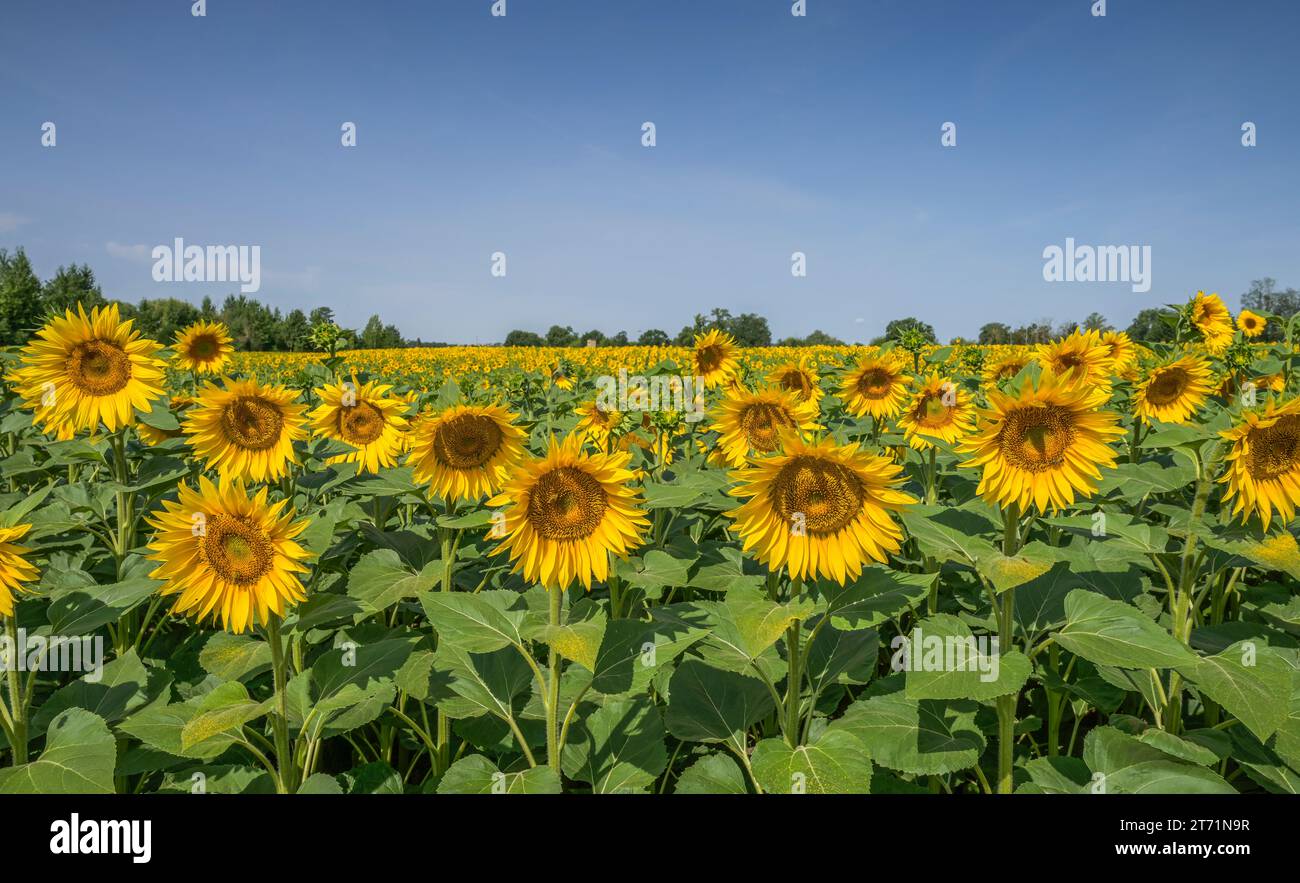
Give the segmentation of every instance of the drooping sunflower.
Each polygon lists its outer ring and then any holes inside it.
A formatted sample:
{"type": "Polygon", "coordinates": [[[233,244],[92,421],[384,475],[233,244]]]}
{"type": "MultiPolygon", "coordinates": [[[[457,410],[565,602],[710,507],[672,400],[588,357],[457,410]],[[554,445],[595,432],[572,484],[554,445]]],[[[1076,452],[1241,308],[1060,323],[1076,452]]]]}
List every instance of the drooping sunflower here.
{"type": "Polygon", "coordinates": [[[240,478],[255,481],[274,481],[286,474],[289,464],[295,461],[292,442],[306,437],[307,432],[303,424],[305,406],[296,402],[297,392],[278,385],[264,385],[253,379],[224,379],[222,388],[209,381],[198,394],[195,404],[186,414],[183,427],[192,447],[208,468],[215,468],[222,478],[240,478]]]}
{"type": "Polygon", "coordinates": [[[988,392],[989,408],[981,410],[978,428],[959,443],[959,448],[972,457],[960,465],[983,469],[977,492],[990,502],[1000,506],[1018,505],[1022,512],[1034,505],[1039,511],[1058,510],[1072,504],[1078,496],[1091,496],[1101,475],[1100,468],[1114,468],[1116,455],[1108,443],[1123,434],[1116,414],[1098,409],[1110,398],[1107,389],[1061,380],[1050,372],[1042,372],[1036,386],[1026,381],[1017,398],[992,388],[988,392]]]}
{"type": "Polygon", "coordinates": [[[25,584],[33,582],[38,578],[38,569],[24,558],[32,551],[28,548],[14,542],[23,538],[31,528],[31,524],[20,524],[8,527],[0,527],[0,615],[9,616],[14,615],[15,593],[31,593],[25,584]]]}
{"type": "Polygon", "coordinates": [[[1102,333],[1100,340],[1101,344],[1107,348],[1111,362],[1111,369],[1114,375],[1128,379],[1132,379],[1133,370],[1138,360],[1138,348],[1126,332],[1113,330],[1102,333]]]}
{"type": "Polygon", "coordinates": [[[513,571],[549,589],[565,590],[576,580],[589,590],[593,580],[607,580],[610,553],[622,557],[641,544],[649,526],[639,490],[632,485],[633,473],[628,469],[629,453],[589,453],[583,450],[580,436],[572,434],[560,442],[551,436],[546,456],[523,462],[511,475],[500,494],[488,501],[491,506],[507,506],[504,525],[506,537],[493,553],[508,552],[513,571]]]}
{"type": "Polygon", "coordinates": [[[856,418],[869,414],[877,421],[891,419],[900,412],[906,400],[908,386],[910,382],[903,358],[891,351],[885,354],[871,353],[862,358],[854,368],[848,372],[841,386],[840,396],[845,402],[847,410],[856,418]]]}
{"type": "Polygon", "coordinates": [[[735,340],[728,334],[716,328],[703,335],[696,335],[694,344],[693,361],[695,374],[702,379],[705,388],[712,388],[732,380],[739,372],[739,363],[736,357],[737,345],[735,340]]]}
{"type": "Polygon", "coordinates": [[[1032,360],[1028,350],[1019,349],[987,360],[982,369],[982,378],[985,386],[996,387],[1001,383],[1017,376],[1032,360]]]}
{"type": "Polygon", "coordinates": [[[1186,423],[1206,401],[1214,386],[1212,367],[1204,357],[1191,354],[1152,368],[1135,390],[1135,416],[1149,423],[1153,420],[1177,424],[1186,423]]]}
{"type": "Polygon", "coordinates": [[[578,406],[574,411],[580,418],[575,431],[600,450],[607,450],[610,437],[622,422],[622,413],[615,409],[607,410],[594,400],[578,406]]]}
{"type": "Polygon", "coordinates": [[[798,401],[811,401],[815,404],[819,403],[825,392],[821,389],[819,374],[807,359],[801,359],[796,362],[787,362],[780,365],[768,374],[766,378],[768,383],[795,394],[798,401]]]}
{"type": "Polygon", "coordinates": [[[198,489],[182,483],[177,501],[163,501],[163,509],[152,513],[146,520],[157,532],[149,544],[149,560],[160,563],[149,576],[164,581],[160,594],[178,595],[173,612],[204,620],[210,616],[221,621],[222,628],[241,634],[256,625],[268,623],[270,615],[280,616],[307,596],[297,574],[308,571],[303,562],[312,556],[294,540],[310,523],[307,519],[294,520],[295,513],[286,500],[268,505],[266,487],[250,499],[240,479],[223,480],[219,488],[206,477],[200,477],[198,489]]]}
{"type": "Polygon", "coordinates": [[[403,414],[408,406],[404,399],[390,394],[392,386],[375,382],[358,383],[354,377],[349,381],[328,385],[315,391],[323,403],[308,414],[316,434],[345,443],[357,450],[328,459],[328,463],[356,462],[359,472],[377,472],[381,469],[395,465],[404,443],[403,436],[409,424],[403,414]]]}
{"type": "Polygon", "coordinates": [[[865,452],[856,444],[838,446],[829,438],[810,444],[791,432],[784,441],[781,454],[751,459],[746,467],[731,473],[737,484],[729,493],[746,501],[729,513],[746,551],[753,550],[758,560],[773,571],[785,566],[793,577],[803,579],[820,575],[842,584],[859,575],[864,564],[873,561],[883,563],[901,548],[902,530],[890,515],[917,500],[896,488],[902,481],[902,467],[888,458],[865,452]]]}
{"type": "Polygon", "coordinates": [[[89,316],[79,303],[75,315],[69,308],[62,317],[51,318],[22,350],[20,363],[13,375],[17,392],[23,399],[23,406],[34,411],[34,421],[46,432],[64,440],[81,430],[97,430],[101,423],[109,433],[134,422],[135,410],[151,411],[152,400],[162,397],[165,363],[154,355],[162,346],[132,329],[133,320],[122,321],[116,303],[92,309],[89,316]]]}
{"type": "Polygon", "coordinates": [[[806,433],[818,429],[816,404],[811,401],[799,401],[794,393],[774,387],[764,387],[753,391],[740,387],[732,387],[711,412],[712,429],[719,432],[718,449],[727,464],[736,467],[743,466],[751,453],[768,454],[778,451],[784,430],[791,429],[806,433]]]}
{"type": "Polygon", "coordinates": [[[1216,292],[1206,296],[1203,291],[1198,291],[1189,306],[1189,316],[1192,323],[1199,333],[1208,351],[1215,355],[1222,353],[1231,344],[1233,335],[1233,323],[1230,313],[1216,292]]]}
{"type": "Polygon", "coordinates": [[[931,374],[914,394],[898,421],[910,446],[923,451],[932,447],[934,438],[951,444],[974,428],[974,407],[967,392],[950,378],[944,377],[936,372],[931,374]]]}
{"type": "Polygon", "coordinates": [[[1071,334],[1051,343],[1039,345],[1035,358],[1044,370],[1052,372],[1062,380],[1103,387],[1109,392],[1112,383],[1110,375],[1113,368],[1111,348],[1102,343],[1100,334],[1096,330],[1084,331],[1077,329],[1071,334]]]}
{"type": "Polygon", "coordinates": [[[1285,525],[1292,520],[1300,503],[1300,397],[1279,406],[1271,397],[1264,407],[1246,411],[1238,425],[1220,434],[1233,444],[1225,459],[1228,469],[1218,481],[1226,483],[1225,501],[1236,499],[1232,514],[1246,521],[1253,512],[1267,530],[1275,510],[1285,525]]]}
{"type": "Polygon", "coordinates": [[[412,440],[409,461],[417,481],[430,484],[433,492],[447,500],[459,499],[474,500],[496,492],[502,485],[508,472],[524,454],[525,432],[513,423],[518,417],[499,406],[456,405],[436,415],[427,415],[420,422],[412,440]]]}
{"type": "Polygon", "coordinates": [[[203,320],[177,332],[174,347],[176,365],[181,369],[192,371],[197,374],[222,374],[234,350],[228,328],[222,323],[203,320]]]}
{"type": "Polygon", "coordinates": [[[1263,317],[1244,308],[1237,317],[1237,326],[1246,338],[1256,338],[1266,330],[1267,320],[1263,317]]]}

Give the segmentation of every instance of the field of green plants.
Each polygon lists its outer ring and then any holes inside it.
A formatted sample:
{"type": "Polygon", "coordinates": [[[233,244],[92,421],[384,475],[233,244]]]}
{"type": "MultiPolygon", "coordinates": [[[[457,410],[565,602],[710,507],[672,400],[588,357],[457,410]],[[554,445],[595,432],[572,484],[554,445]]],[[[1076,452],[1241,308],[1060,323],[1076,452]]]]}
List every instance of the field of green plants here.
{"type": "Polygon", "coordinates": [[[52,317],[27,346],[6,353],[0,425],[0,614],[4,614],[1,792],[416,793],[1294,793],[1300,790],[1300,373],[1286,317],[1229,314],[1217,297],[1201,295],[1167,313],[1178,342],[1147,349],[1121,335],[1079,331],[1045,347],[931,347],[907,338],[878,347],[745,350],[712,333],[689,348],[462,348],[282,356],[233,353],[220,325],[199,325],[166,342],[146,341],[110,308],[52,317]],[[687,396],[656,405],[636,394],[601,398],[620,369],[687,396]],[[1283,341],[1259,344],[1257,324],[1285,326],[1283,341]]]}

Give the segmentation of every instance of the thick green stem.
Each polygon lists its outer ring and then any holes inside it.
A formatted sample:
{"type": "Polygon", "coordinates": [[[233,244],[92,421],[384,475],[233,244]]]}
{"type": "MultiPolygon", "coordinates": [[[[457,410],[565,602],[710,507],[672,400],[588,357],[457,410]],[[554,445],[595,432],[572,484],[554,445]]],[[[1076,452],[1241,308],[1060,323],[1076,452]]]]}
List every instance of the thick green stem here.
{"type": "MultiPolygon", "coordinates": [[[[1015,717],[1019,691],[996,698],[999,737],[997,791],[1004,794],[1012,792],[1014,785],[1013,781],[1015,728],[1015,717]]],[[[999,652],[1006,652],[1012,648],[1014,633],[1014,587],[997,596],[998,604],[996,611],[999,628],[999,652]]],[[[1008,557],[1015,555],[1020,549],[1019,510],[1018,504],[1012,504],[1004,510],[1004,529],[1003,554],[1008,557]]]]}
{"type": "MultiPolygon", "coordinates": [[[[792,748],[797,747],[799,742],[802,676],[801,633],[801,622],[796,619],[787,628],[786,639],[788,663],[788,674],[785,715],[785,734],[787,742],[792,748]]],[[[802,589],[802,580],[798,578],[791,579],[790,600],[794,601],[798,599],[802,589]]]]}
{"type": "Polygon", "coordinates": [[[5,617],[5,632],[8,638],[11,657],[8,661],[7,673],[11,719],[11,744],[14,766],[27,763],[27,711],[22,692],[21,678],[17,661],[17,655],[19,651],[17,619],[16,614],[5,617]]]}
{"type": "MultiPolygon", "coordinates": [[[[560,770],[560,734],[558,728],[558,718],[560,691],[560,657],[552,643],[548,653],[548,667],[549,671],[548,696],[545,706],[547,733],[547,750],[548,764],[559,776],[560,770]]],[[[558,588],[547,589],[549,604],[549,622],[552,627],[558,627],[561,623],[561,615],[563,600],[563,591],[558,588]]]]}
{"type": "Polygon", "coordinates": [[[279,793],[294,793],[297,789],[297,772],[295,760],[290,747],[287,702],[287,672],[283,641],[280,630],[280,618],[271,613],[267,625],[267,637],[271,648],[276,710],[273,718],[278,776],[279,793]]]}
{"type": "MultiPolygon", "coordinates": [[[[1192,507],[1190,511],[1183,551],[1181,555],[1177,591],[1171,606],[1173,636],[1184,645],[1189,645],[1193,623],[1192,600],[1199,569],[1195,566],[1198,528],[1205,512],[1213,485],[1212,466],[1216,462],[1219,446],[1216,442],[1203,459],[1192,507]]],[[[1182,677],[1177,671],[1171,671],[1164,722],[1164,727],[1169,733],[1178,734],[1182,726],[1182,677]]]]}

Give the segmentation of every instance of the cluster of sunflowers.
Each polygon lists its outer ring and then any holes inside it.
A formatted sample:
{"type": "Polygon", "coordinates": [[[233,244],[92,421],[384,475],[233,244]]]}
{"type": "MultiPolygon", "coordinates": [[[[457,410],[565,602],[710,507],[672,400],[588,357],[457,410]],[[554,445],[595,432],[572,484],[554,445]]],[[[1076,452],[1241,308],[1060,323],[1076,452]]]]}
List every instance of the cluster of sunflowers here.
{"type": "MultiPolygon", "coordinates": [[[[104,535],[122,576],[137,541],[130,434],[143,446],[183,452],[188,470],[143,518],[152,532],[142,550],[175,615],[214,620],[236,635],[262,626],[278,653],[280,621],[309,597],[313,556],[301,539],[313,521],[296,508],[311,480],[306,456],[359,477],[408,469],[413,489],[440,506],[440,527],[471,510],[491,513],[491,555],[504,555],[511,573],[551,592],[551,629],[560,629],[559,596],[571,586],[608,587],[615,612],[620,611],[618,561],[664,539],[663,508],[646,499],[701,471],[721,476],[717,488],[738,502],[725,512],[729,533],[767,573],[774,603],[783,574],[790,604],[800,603],[804,582],[846,586],[870,567],[906,558],[910,533],[902,513],[955,497],[961,469],[979,477],[974,493],[1003,514],[1007,533],[1002,555],[1014,560],[1032,518],[1058,514],[1093,496],[1120,459],[1136,464],[1148,438],[1195,422],[1217,400],[1214,446],[1190,453],[1206,486],[1195,504],[1203,509],[1211,477],[1225,485],[1222,500],[1243,521],[1290,524],[1300,503],[1300,400],[1292,395],[1291,359],[1261,358],[1255,341],[1272,318],[1244,311],[1234,319],[1217,295],[1199,294],[1171,316],[1177,341],[1149,349],[1119,332],[1079,331],[1040,347],[929,346],[912,340],[883,346],[743,349],[719,330],[698,336],[694,346],[568,350],[469,347],[341,354],[324,369],[309,354],[235,354],[225,327],[204,321],[180,332],[169,349],[143,336],[111,306],[54,317],[19,354],[5,379],[33,427],[54,441],[109,439],[117,500],[117,529],[104,535]],[[698,377],[696,398],[681,407],[618,409],[590,394],[592,377],[619,370],[698,377]],[[706,421],[697,425],[690,408],[708,405],[706,421]]],[[[23,540],[30,524],[0,525],[0,615],[15,617],[15,601],[41,577],[23,540]]],[[[795,649],[782,727],[793,746],[800,738],[800,653],[795,649]]],[[[1002,739],[1010,740],[1016,705],[997,697],[1002,739]]],[[[552,719],[547,736],[553,767],[564,736],[552,719]]],[[[998,623],[1010,630],[1009,594],[993,604],[998,623]]],[[[999,766],[999,790],[1012,784],[1009,754],[999,766]]],[[[934,557],[921,554],[906,565],[934,571],[934,557]]],[[[448,582],[456,547],[443,544],[448,582]]],[[[282,662],[277,658],[276,694],[283,701],[282,662]]]]}

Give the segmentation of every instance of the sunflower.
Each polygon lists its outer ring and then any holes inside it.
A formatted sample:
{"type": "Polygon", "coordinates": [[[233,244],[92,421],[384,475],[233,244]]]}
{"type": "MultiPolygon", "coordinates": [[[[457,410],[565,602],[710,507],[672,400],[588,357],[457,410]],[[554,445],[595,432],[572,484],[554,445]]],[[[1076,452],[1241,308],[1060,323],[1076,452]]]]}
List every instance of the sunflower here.
{"type": "Polygon", "coordinates": [[[1036,385],[1026,381],[1017,398],[993,389],[988,391],[989,408],[980,411],[981,422],[976,431],[961,441],[959,448],[972,457],[961,465],[983,469],[977,492],[989,502],[1002,506],[1017,504],[1022,511],[1034,504],[1040,512],[1072,505],[1077,495],[1088,496],[1095,493],[1101,467],[1114,468],[1116,455],[1108,443],[1123,434],[1116,414],[1097,409],[1110,398],[1107,389],[1062,381],[1050,372],[1043,372],[1036,385]]]}
{"type": "Polygon", "coordinates": [[[892,351],[885,354],[871,353],[862,358],[854,368],[848,372],[841,386],[840,395],[845,402],[847,410],[854,416],[859,417],[869,414],[878,421],[892,418],[900,412],[904,404],[909,381],[903,359],[892,351]]]}
{"type": "Polygon", "coordinates": [[[820,575],[843,585],[848,578],[856,578],[867,561],[886,562],[888,554],[899,552],[903,532],[889,514],[917,501],[896,487],[902,482],[902,467],[885,457],[865,452],[855,444],[838,446],[829,438],[811,444],[789,432],[779,455],[751,459],[746,467],[731,473],[737,484],[729,493],[747,500],[729,514],[746,551],[753,550],[758,560],[774,572],[785,565],[792,577],[803,579],[820,575]]]}
{"type": "Polygon", "coordinates": [[[566,391],[574,389],[575,384],[572,368],[566,363],[560,362],[552,366],[550,373],[552,383],[558,388],[566,391]]]}
{"type": "Polygon", "coordinates": [[[1262,334],[1266,328],[1267,320],[1263,317],[1244,308],[1237,317],[1237,326],[1246,338],[1255,338],[1262,334]]]}
{"type": "Polygon", "coordinates": [[[256,481],[274,481],[286,474],[289,463],[295,462],[292,442],[306,437],[307,433],[302,424],[305,406],[295,402],[298,393],[282,386],[261,384],[253,379],[234,380],[224,379],[224,388],[208,382],[200,392],[194,405],[187,414],[183,427],[197,455],[204,460],[207,468],[215,468],[222,478],[241,478],[256,481]]]}
{"type": "Polygon", "coordinates": [[[610,553],[622,557],[641,544],[649,524],[639,491],[629,484],[634,476],[627,468],[631,456],[626,453],[588,453],[583,450],[580,435],[572,434],[561,443],[551,436],[546,456],[525,461],[512,474],[500,494],[488,501],[491,506],[510,506],[505,515],[506,537],[494,552],[508,551],[514,572],[549,589],[565,589],[576,579],[589,590],[593,579],[607,580],[610,553]]]}
{"type": "Polygon", "coordinates": [[[594,400],[576,407],[575,412],[580,418],[575,431],[597,448],[603,450],[608,449],[609,439],[622,423],[622,413],[615,409],[607,410],[594,400]]]}
{"type": "Polygon", "coordinates": [[[1300,503],[1300,397],[1280,406],[1270,397],[1266,407],[1245,412],[1239,425],[1220,434],[1233,443],[1225,459],[1228,471],[1218,481],[1226,483],[1225,501],[1236,498],[1232,514],[1246,520],[1252,512],[1257,513],[1267,530],[1274,509],[1286,524],[1292,520],[1300,503]]]}
{"type": "Polygon", "coordinates": [[[941,377],[937,372],[931,374],[915,393],[898,421],[910,446],[917,450],[926,450],[933,447],[932,438],[951,444],[973,429],[974,411],[969,395],[949,378],[941,377]]]}
{"type": "Polygon", "coordinates": [[[20,364],[13,377],[24,407],[34,411],[34,421],[47,433],[65,440],[81,430],[96,431],[101,423],[109,433],[134,422],[134,410],[151,411],[153,400],[162,397],[165,363],[154,355],[162,346],[132,330],[132,320],[121,321],[117,304],[94,308],[88,316],[79,303],[75,315],[69,308],[62,317],[53,317],[22,350],[20,364]]]}
{"type": "Polygon", "coordinates": [[[222,374],[234,350],[227,327],[220,322],[200,321],[177,332],[174,347],[176,364],[180,369],[192,371],[196,374],[222,374]]]}
{"type": "Polygon", "coordinates": [[[778,451],[783,431],[789,429],[807,432],[820,428],[816,422],[817,408],[813,401],[798,401],[795,393],[772,387],[761,388],[752,392],[742,387],[735,387],[729,390],[711,413],[712,429],[719,432],[718,449],[726,463],[736,467],[743,466],[751,452],[769,454],[778,451]]]}
{"type": "Polygon", "coordinates": [[[30,553],[30,549],[14,542],[24,537],[31,527],[30,523],[0,528],[0,614],[13,617],[15,604],[15,593],[20,592],[27,593],[31,591],[23,584],[35,581],[38,575],[36,567],[29,563],[24,556],[30,553]]]}
{"type": "Polygon", "coordinates": [[[395,465],[403,446],[403,436],[408,424],[403,414],[409,405],[402,398],[389,395],[392,387],[374,382],[358,383],[354,377],[351,381],[328,385],[315,391],[323,403],[307,414],[317,435],[343,442],[356,449],[352,452],[329,458],[328,463],[356,462],[359,472],[377,472],[381,469],[395,465]]]}
{"type": "Polygon", "coordinates": [[[1152,368],[1135,390],[1135,416],[1149,423],[1153,420],[1179,424],[1186,423],[1204,403],[1214,387],[1211,365],[1205,358],[1192,354],[1152,368]]]}
{"type": "Polygon", "coordinates": [[[179,595],[173,612],[193,615],[201,621],[210,615],[221,620],[222,627],[234,633],[243,633],[251,626],[268,623],[271,614],[282,617],[290,606],[307,598],[297,574],[308,571],[302,562],[312,556],[294,540],[309,524],[308,519],[294,520],[295,513],[286,500],[268,505],[266,487],[250,499],[241,479],[223,479],[219,488],[206,477],[200,477],[198,490],[182,483],[177,501],[163,501],[163,510],[152,513],[146,520],[157,532],[149,544],[149,560],[160,563],[149,575],[164,582],[161,595],[179,595]]]}
{"type": "Polygon", "coordinates": [[[805,358],[795,362],[785,362],[769,373],[766,378],[768,383],[795,394],[799,401],[811,401],[815,404],[819,403],[825,392],[821,389],[819,374],[805,358]]]}
{"type": "Polygon", "coordinates": [[[982,378],[986,386],[994,387],[1005,381],[1015,377],[1030,363],[1031,358],[1028,352],[1024,350],[1018,350],[986,361],[982,369],[982,378]]]}
{"type": "Polygon", "coordinates": [[[1201,336],[1208,351],[1216,355],[1223,352],[1231,343],[1233,334],[1233,323],[1229,312],[1217,293],[1206,295],[1199,290],[1189,305],[1189,314],[1190,320],[1201,336]]]}
{"type": "Polygon", "coordinates": [[[1051,343],[1039,345],[1035,357],[1042,368],[1055,374],[1062,380],[1103,387],[1109,392],[1111,385],[1110,375],[1113,368],[1112,349],[1103,343],[1099,332],[1092,330],[1084,332],[1077,329],[1071,334],[1051,343]]]}
{"type": "Polygon", "coordinates": [[[739,364],[736,357],[737,343],[731,336],[717,329],[713,329],[703,335],[696,335],[694,345],[693,362],[695,374],[703,380],[705,388],[711,388],[732,380],[739,371],[739,364]]]}
{"type": "Polygon", "coordinates": [[[499,406],[457,405],[435,415],[426,415],[420,422],[411,444],[409,463],[414,467],[414,477],[418,482],[429,483],[433,492],[447,500],[457,499],[476,500],[499,489],[512,466],[524,455],[525,434],[513,421],[518,417],[499,406]]]}
{"type": "Polygon", "coordinates": [[[1133,370],[1138,362],[1138,348],[1126,332],[1113,330],[1105,332],[1101,335],[1100,342],[1108,351],[1112,365],[1111,370],[1117,376],[1132,380],[1133,370]]]}

